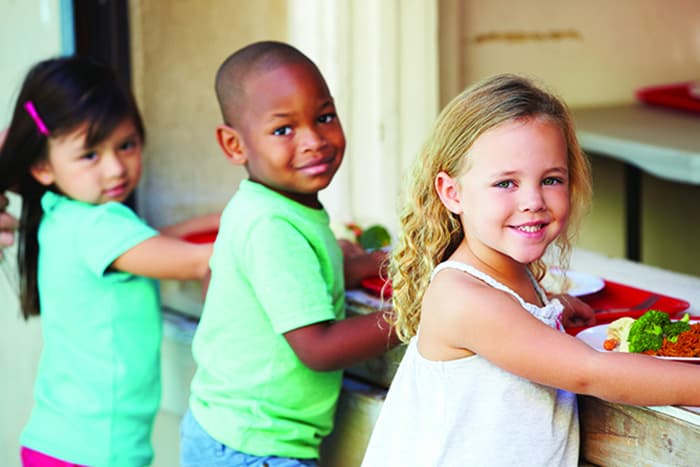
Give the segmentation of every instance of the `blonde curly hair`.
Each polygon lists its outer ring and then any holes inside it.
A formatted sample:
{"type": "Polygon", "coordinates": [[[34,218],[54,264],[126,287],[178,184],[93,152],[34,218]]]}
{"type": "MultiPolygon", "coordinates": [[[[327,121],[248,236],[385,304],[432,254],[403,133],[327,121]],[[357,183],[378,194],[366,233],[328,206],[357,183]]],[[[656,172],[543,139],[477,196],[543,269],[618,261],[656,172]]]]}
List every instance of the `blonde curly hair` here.
{"type": "MultiPolygon", "coordinates": [[[[392,282],[393,293],[392,297],[393,309],[387,320],[395,327],[400,339],[405,342],[415,335],[419,324],[422,300],[434,267],[452,254],[465,237],[459,217],[447,210],[438,197],[434,185],[436,175],[442,171],[455,178],[469,167],[468,151],[481,134],[506,121],[527,119],[535,117],[548,119],[560,126],[565,137],[568,151],[570,218],[564,229],[551,247],[557,251],[560,266],[567,267],[573,241],[582,217],[589,205],[592,193],[589,162],[578,143],[569,110],[563,101],[532,79],[512,74],[502,74],[485,79],[469,87],[451,101],[438,116],[432,132],[414,164],[404,206],[400,215],[400,234],[389,265],[389,276],[392,282]]],[[[529,265],[537,279],[541,279],[546,271],[544,263],[539,260],[529,265]]]]}

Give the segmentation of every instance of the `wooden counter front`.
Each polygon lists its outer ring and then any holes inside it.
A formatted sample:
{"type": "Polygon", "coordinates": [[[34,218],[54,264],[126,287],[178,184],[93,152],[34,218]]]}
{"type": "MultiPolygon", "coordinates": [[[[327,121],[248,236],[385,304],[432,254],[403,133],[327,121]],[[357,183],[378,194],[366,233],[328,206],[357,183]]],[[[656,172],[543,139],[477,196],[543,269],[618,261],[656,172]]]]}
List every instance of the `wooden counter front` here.
{"type": "Polygon", "coordinates": [[[589,396],[578,396],[581,433],[581,457],[592,464],[609,467],[620,466],[700,466],[700,413],[682,407],[658,408],[631,406],[613,403],[589,396]],[[675,415],[666,414],[667,409],[675,410],[675,415]]]}
{"type": "MultiPolygon", "coordinates": [[[[579,413],[581,424],[581,443],[580,466],[700,466],[700,409],[673,406],[651,407],[621,405],[588,396],[579,396],[579,413]]],[[[348,377],[339,401],[335,431],[323,443],[321,467],[355,467],[359,465],[388,388],[406,347],[399,346],[388,353],[347,370],[348,377]],[[370,384],[358,383],[356,377],[370,384]]],[[[700,316],[700,278],[672,272],[618,258],[613,258],[583,250],[575,250],[572,260],[572,269],[599,275],[611,280],[685,299],[690,303],[689,313],[700,316]]],[[[348,314],[367,314],[388,305],[363,292],[352,291],[347,296],[348,314]]]]}

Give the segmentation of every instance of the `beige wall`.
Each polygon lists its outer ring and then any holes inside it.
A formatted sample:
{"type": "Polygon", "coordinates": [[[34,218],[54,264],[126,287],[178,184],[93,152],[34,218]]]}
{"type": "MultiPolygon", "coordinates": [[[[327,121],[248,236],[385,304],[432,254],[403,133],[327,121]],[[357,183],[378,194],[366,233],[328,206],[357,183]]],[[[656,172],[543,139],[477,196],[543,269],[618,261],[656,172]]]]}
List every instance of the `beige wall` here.
{"type": "Polygon", "coordinates": [[[442,55],[444,73],[452,77],[451,82],[460,87],[477,79],[499,72],[520,72],[539,76],[555,88],[572,107],[615,102],[630,102],[634,100],[633,91],[641,86],[700,78],[700,2],[693,0],[676,0],[669,2],[654,0],[528,0],[515,2],[508,0],[440,0],[442,24],[451,25],[446,32],[453,37],[447,45],[449,52],[442,55]]]}
{"type": "Polygon", "coordinates": [[[214,130],[220,119],[213,86],[215,73],[222,61],[231,53],[248,42],[265,39],[286,40],[286,0],[233,1],[229,0],[186,1],[143,0],[130,3],[134,89],[144,117],[147,134],[145,157],[145,172],[138,195],[140,212],[156,226],[178,221],[185,217],[221,209],[245,175],[242,169],[227,162],[215,141],[214,130]]]}
{"type": "MultiPolygon", "coordinates": [[[[700,2],[693,0],[663,2],[656,0],[587,1],[571,0],[534,0],[515,2],[508,0],[439,0],[441,26],[441,100],[444,104],[466,85],[480,78],[499,72],[518,72],[541,77],[573,107],[635,101],[634,91],[642,86],[700,79],[700,2]]],[[[700,276],[700,251],[695,247],[700,221],[696,207],[700,201],[697,187],[669,183],[647,175],[642,179],[643,199],[642,259],[645,263],[700,276]]],[[[614,256],[624,256],[623,170],[620,163],[593,155],[594,183],[594,206],[582,229],[579,245],[614,256]]]]}

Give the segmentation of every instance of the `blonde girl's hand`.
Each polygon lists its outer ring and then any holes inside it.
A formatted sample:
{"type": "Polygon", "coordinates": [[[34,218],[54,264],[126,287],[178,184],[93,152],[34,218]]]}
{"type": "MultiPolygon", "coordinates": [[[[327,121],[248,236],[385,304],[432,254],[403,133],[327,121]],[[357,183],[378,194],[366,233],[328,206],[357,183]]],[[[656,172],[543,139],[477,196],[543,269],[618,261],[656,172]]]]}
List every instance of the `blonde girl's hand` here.
{"type": "Polygon", "coordinates": [[[553,298],[558,298],[564,307],[562,315],[562,324],[566,327],[577,327],[594,325],[596,322],[595,313],[591,307],[586,303],[578,298],[567,294],[561,294],[557,295],[554,295],[553,298]]]}

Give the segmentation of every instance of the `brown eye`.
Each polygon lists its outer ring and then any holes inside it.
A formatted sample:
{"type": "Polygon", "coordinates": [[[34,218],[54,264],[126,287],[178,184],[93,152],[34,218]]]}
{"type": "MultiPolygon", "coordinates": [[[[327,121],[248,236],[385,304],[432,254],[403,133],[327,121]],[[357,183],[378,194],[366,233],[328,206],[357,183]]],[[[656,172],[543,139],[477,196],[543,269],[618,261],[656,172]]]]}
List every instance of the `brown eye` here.
{"type": "Polygon", "coordinates": [[[291,134],[292,130],[290,126],[284,126],[278,128],[274,130],[272,134],[278,136],[285,136],[291,134]]]}

